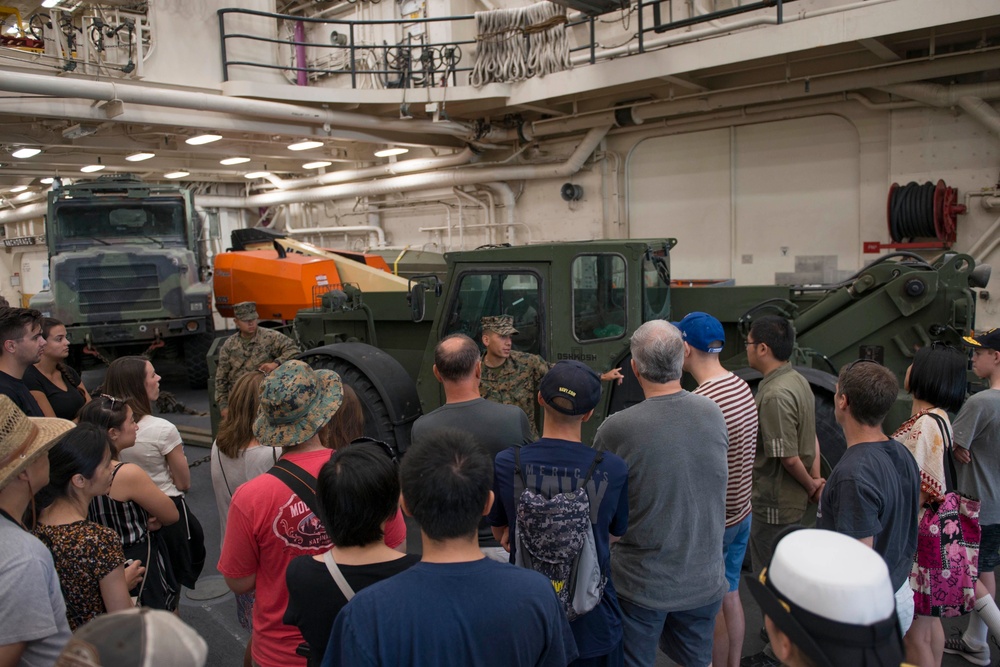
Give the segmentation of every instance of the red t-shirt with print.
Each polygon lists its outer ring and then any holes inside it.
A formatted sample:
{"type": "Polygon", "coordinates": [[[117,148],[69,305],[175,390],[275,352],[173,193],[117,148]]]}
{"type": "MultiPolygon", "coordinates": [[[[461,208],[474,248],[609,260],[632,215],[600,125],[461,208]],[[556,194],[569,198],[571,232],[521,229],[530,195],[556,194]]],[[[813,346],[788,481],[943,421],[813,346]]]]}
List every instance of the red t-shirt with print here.
{"type": "MultiPolygon", "coordinates": [[[[263,667],[305,667],[306,661],[294,652],[303,639],[298,628],[284,624],[282,620],[289,596],[285,581],[285,572],[290,561],[297,556],[318,554],[330,548],[331,543],[320,521],[289,487],[271,474],[263,474],[240,486],[233,495],[218,569],[224,576],[236,579],[256,574],[256,592],[253,615],[252,659],[263,667]]],[[[332,455],[332,449],[300,453],[287,453],[282,457],[315,476],[332,455]]],[[[405,541],[406,530],[401,511],[386,525],[384,542],[394,548],[405,541]]]]}

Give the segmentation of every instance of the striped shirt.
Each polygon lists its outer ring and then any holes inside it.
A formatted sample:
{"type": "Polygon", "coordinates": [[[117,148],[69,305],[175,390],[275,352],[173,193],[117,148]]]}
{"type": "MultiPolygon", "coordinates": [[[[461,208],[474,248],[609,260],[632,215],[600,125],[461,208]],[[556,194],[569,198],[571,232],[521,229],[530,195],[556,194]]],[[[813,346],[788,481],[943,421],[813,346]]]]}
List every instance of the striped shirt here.
{"type": "Polygon", "coordinates": [[[718,404],[723,413],[728,431],[729,445],[727,456],[728,466],[728,479],[726,499],[726,528],[733,526],[743,520],[751,511],[752,472],[758,431],[758,416],[753,396],[747,383],[731,372],[723,376],[711,379],[701,385],[692,392],[711,399],[718,404]]]}

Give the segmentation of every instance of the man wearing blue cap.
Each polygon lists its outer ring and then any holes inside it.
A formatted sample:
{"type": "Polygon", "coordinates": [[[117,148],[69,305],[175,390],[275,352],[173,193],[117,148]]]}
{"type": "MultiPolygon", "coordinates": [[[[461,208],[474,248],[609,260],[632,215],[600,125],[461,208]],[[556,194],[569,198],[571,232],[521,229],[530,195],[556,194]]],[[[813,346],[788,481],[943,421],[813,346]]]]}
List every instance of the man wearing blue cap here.
{"type": "Polygon", "coordinates": [[[748,544],[751,524],[751,500],[752,474],[758,428],[758,414],[752,393],[746,382],[722,366],[718,357],[725,343],[725,333],[719,320],[705,312],[691,312],[677,324],[685,344],[684,370],[692,375],[699,385],[692,393],[710,398],[718,404],[725,418],[729,439],[729,447],[727,455],[728,477],[726,496],[726,519],[723,548],[729,591],[724,597],[721,612],[717,618],[713,646],[713,664],[717,667],[739,667],[745,631],[745,621],[739,593],[740,574],[748,544]]]}
{"type": "Polygon", "coordinates": [[[600,569],[607,582],[598,605],[570,622],[579,652],[579,659],[570,665],[619,666],[623,664],[621,612],[614,586],[610,579],[610,544],[625,533],[628,522],[627,466],[619,456],[605,452],[599,460],[595,451],[582,443],[582,424],[590,418],[601,397],[601,377],[580,361],[559,361],[541,379],[537,399],[544,412],[543,432],[541,440],[520,448],[515,458],[515,448],[506,449],[496,456],[494,474],[495,501],[488,518],[496,537],[510,552],[510,563],[516,560],[517,505],[515,475],[522,471],[524,489],[550,498],[555,494],[575,492],[590,471],[590,479],[582,485],[589,499],[594,540],[600,569]]]}

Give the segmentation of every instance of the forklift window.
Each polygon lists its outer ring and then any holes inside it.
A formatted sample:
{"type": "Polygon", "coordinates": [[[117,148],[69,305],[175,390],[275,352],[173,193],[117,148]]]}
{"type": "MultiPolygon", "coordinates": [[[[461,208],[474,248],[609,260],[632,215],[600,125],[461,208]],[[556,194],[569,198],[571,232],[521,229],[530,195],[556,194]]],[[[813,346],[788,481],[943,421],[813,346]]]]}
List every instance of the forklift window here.
{"type": "Polygon", "coordinates": [[[467,334],[482,348],[481,318],[486,316],[511,315],[518,333],[512,337],[513,349],[536,354],[543,354],[543,317],[538,276],[533,273],[505,273],[466,273],[460,276],[458,289],[451,305],[444,335],[458,332],[467,334]]]}
{"type": "Polygon", "coordinates": [[[574,260],[572,270],[572,284],[574,335],[579,342],[619,338],[623,336],[626,330],[626,262],[620,255],[612,254],[581,255],[574,260]]]}

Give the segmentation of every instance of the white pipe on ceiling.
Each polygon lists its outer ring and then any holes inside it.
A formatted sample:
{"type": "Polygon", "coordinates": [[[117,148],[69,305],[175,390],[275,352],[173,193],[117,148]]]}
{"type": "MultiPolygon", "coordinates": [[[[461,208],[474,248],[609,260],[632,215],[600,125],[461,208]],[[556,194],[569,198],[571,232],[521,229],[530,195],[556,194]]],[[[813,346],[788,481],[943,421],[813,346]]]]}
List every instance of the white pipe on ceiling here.
{"type": "Polygon", "coordinates": [[[11,223],[26,221],[45,216],[47,204],[43,202],[22,206],[9,210],[0,211],[0,225],[11,223]]]}
{"type": "Polygon", "coordinates": [[[476,130],[472,125],[458,122],[391,119],[300,105],[188,91],[156,88],[119,82],[109,82],[0,71],[0,90],[29,94],[107,101],[118,99],[126,103],[227,113],[318,125],[376,132],[397,132],[435,136],[448,136],[471,140],[476,137],[476,130]]]}
{"type": "Polygon", "coordinates": [[[435,170],[468,164],[477,153],[469,146],[463,150],[446,156],[412,159],[364,168],[335,171],[306,178],[285,180],[274,176],[269,177],[268,180],[284,191],[360,180],[390,175],[398,175],[435,170]]]}
{"type": "Polygon", "coordinates": [[[242,197],[210,195],[196,195],[197,206],[212,208],[250,208],[274,206],[299,202],[315,202],[416,191],[447,186],[456,187],[493,181],[512,180],[527,180],[564,178],[576,173],[583,165],[609,130],[611,126],[603,126],[590,130],[571,155],[565,162],[547,165],[527,165],[469,168],[443,172],[423,173],[392,177],[370,182],[331,185],[305,190],[277,191],[242,197]]]}
{"type": "Polygon", "coordinates": [[[1000,82],[991,82],[945,86],[937,84],[917,82],[880,87],[881,91],[915,100],[924,104],[941,108],[958,106],[978,121],[996,136],[1000,137],[1000,113],[984,100],[1000,98],[1000,82]]]}

